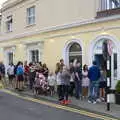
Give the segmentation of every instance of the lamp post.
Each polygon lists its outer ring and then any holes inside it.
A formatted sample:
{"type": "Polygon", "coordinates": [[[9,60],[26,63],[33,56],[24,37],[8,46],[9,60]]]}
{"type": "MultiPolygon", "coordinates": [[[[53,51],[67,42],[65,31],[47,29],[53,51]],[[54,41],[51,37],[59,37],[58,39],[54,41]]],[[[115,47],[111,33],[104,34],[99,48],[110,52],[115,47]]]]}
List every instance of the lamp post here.
{"type": "Polygon", "coordinates": [[[103,49],[102,47],[103,52],[103,56],[105,63],[104,61],[105,65],[105,66],[107,74],[106,80],[107,84],[106,91],[106,97],[107,101],[106,99],[107,105],[107,111],[110,111],[110,94],[111,80],[111,59],[112,49],[111,45],[113,44],[110,44],[109,40],[105,40],[103,43],[103,47],[102,45],[103,49]]]}

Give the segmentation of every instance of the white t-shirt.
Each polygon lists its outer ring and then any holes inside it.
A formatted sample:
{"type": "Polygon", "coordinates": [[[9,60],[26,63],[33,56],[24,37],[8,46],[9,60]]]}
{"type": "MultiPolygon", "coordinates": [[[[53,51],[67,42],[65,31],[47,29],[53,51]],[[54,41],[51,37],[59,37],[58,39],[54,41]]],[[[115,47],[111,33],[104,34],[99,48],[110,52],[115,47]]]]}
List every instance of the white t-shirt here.
{"type": "Polygon", "coordinates": [[[14,66],[10,66],[9,64],[7,71],[8,75],[14,75],[14,66]]]}
{"type": "Polygon", "coordinates": [[[54,75],[50,76],[48,76],[48,82],[50,86],[54,86],[55,84],[55,82],[56,80],[54,75]]]}
{"type": "Polygon", "coordinates": [[[56,78],[57,82],[57,85],[61,85],[62,83],[61,73],[59,71],[56,78]]]}

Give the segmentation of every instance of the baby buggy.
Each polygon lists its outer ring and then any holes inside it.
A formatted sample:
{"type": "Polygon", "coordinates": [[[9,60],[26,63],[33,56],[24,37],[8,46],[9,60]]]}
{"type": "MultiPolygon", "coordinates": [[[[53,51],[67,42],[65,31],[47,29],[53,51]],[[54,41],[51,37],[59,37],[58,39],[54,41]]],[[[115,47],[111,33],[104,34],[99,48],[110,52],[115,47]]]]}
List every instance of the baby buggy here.
{"type": "Polygon", "coordinates": [[[34,86],[34,95],[42,94],[43,96],[43,94],[46,95],[47,95],[48,91],[49,91],[49,87],[48,83],[45,78],[43,74],[38,72],[36,72],[36,74],[34,86]]]}

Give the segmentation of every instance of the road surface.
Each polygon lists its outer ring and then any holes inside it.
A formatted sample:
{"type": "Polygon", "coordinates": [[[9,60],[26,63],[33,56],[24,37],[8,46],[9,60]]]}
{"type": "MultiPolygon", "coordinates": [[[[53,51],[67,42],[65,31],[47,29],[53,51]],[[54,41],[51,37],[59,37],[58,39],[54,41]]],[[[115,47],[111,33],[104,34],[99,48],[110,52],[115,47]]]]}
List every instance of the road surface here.
{"type": "Polygon", "coordinates": [[[7,93],[0,91],[0,120],[101,120],[103,119],[94,118],[83,115],[82,115],[78,113],[73,112],[61,109],[50,106],[44,104],[31,101],[26,100],[13,95],[11,95],[7,93]]]}

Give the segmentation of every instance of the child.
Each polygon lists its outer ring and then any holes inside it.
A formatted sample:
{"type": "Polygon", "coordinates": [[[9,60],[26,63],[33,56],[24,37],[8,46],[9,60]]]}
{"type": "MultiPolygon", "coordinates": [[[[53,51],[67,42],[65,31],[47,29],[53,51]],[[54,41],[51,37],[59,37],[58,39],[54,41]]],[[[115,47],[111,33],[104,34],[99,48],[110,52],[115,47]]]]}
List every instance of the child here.
{"type": "Polygon", "coordinates": [[[55,80],[56,82],[55,77],[53,73],[54,72],[50,72],[49,76],[48,77],[48,81],[50,89],[50,95],[53,96],[55,92],[55,80]]]}

